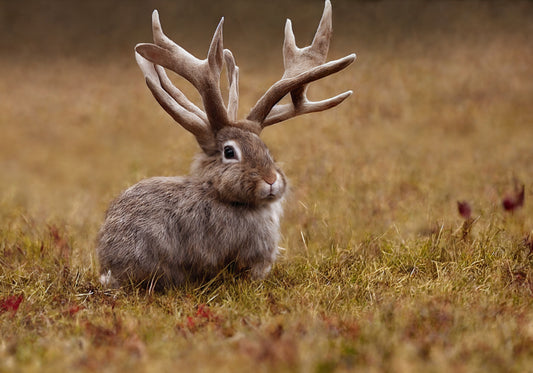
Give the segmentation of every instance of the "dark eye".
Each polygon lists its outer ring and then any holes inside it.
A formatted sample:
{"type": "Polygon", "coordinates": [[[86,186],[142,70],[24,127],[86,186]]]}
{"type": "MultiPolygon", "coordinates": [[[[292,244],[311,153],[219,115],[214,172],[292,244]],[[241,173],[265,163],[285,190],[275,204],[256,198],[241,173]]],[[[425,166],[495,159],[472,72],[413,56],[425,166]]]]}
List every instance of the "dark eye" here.
{"type": "Polygon", "coordinates": [[[234,159],[236,158],[235,149],[231,146],[228,145],[224,146],[224,157],[227,159],[234,159]]]}

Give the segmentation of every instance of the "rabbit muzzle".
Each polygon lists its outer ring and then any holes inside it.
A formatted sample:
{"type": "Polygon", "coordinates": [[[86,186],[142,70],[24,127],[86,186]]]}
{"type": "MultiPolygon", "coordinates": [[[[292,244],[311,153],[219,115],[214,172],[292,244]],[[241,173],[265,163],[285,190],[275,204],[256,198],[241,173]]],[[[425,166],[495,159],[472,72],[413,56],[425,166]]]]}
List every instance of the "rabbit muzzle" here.
{"type": "Polygon", "coordinates": [[[285,189],[285,182],[283,176],[279,172],[275,171],[271,173],[264,176],[260,182],[259,188],[259,197],[264,200],[276,200],[282,197],[284,193],[285,189]]]}

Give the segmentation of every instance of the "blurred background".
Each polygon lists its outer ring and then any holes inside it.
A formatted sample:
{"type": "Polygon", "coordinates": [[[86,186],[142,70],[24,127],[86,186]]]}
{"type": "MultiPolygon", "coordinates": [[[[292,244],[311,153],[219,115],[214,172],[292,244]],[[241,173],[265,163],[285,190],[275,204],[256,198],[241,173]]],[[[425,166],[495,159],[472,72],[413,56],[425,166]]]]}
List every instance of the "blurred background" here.
{"type": "MultiPolygon", "coordinates": [[[[116,61],[117,58],[129,58],[134,44],[151,37],[150,16],[153,9],[159,9],[165,30],[194,52],[204,52],[214,28],[223,15],[226,19],[224,30],[227,47],[238,50],[240,58],[255,58],[260,50],[262,59],[272,56],[274,61],[278,61],[285,17],[292,19],[301,41],[306,42],[311,38],[323,6],[323,0],[219,1],[198,0],[194,1],[173,0],[145,1],[141,0],[119,1],[79,1],[57,0],[52,2],[33,0],[3,1],[0,5],[0,28],[2,35],[0,41],[4,56],[61,60],[71,58],[93,63],[116,61]]],[[[398,53],[402,50],[392,50],[406,44],[418,44],[421,51],[437,41],[449,45],[456,43],[479,43],[510,34],[526,36],[531,29],[531,1],[425,1],[333,0],[335,37],[333,41],[334,47],[344,48],[349,47],[370,50],[387,50],[398,53]]]]}
{"type": "MultiPolygon", "coordinates": [[[[397,232],[407,235],[421,235],[436,222],[454,223],[457,219],[456,200],[469,200],[476,214],[487,214],[499,205],[501,197],[518,182],[526,184],[526,199],[531,197],[533,180],[533,1],[373,1],[333,0],[333,33],[330,60],[355,52],[359,58],[346,70],[313,85],[310,98],[324,98],[352,88],[355,94],[336,109],[298,118],[265,130],[264,139],[285,170],[293,185],[283,229],[284,244],[296,252],[303,250],[302,235],[318,247],[353,244],[362,237],[397,232]]],[[[197,57],[205,56],[218,20],[224,15],[224,47],[231,49],[241,70],[239,115],[243,116],[268,87],[283,75],[282,52],[284,20],[291,17],[299,46],[310,43],[323,9],[322,0],[262,1],[140,1],[0,1],[0,218],[4,227],[16,227],[19,216],[37,225],[52,221],[67,226],[82,250],[94,248],[94,238],[109,202],[124,188],[148,176],[186,174],[197,147],[192,136],[174,123],[152,98],[133,59],[134,44],[151,40],[151,11],[158,8],[165,33],[197,57]]],[[[196,102],[199,97],[191,87],[176,77],[176,83],[196,102]]],[[[525,212],[530,217],[532,209],[526,205],[525,212]]]]}

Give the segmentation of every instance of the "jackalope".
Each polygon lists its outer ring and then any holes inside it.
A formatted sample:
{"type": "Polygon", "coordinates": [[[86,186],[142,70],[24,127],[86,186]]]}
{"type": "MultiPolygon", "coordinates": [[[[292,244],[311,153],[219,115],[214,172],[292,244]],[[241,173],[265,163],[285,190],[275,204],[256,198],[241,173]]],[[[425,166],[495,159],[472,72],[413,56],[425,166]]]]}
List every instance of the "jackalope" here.
{"type": "Polygon", "coordinates": [[[163,286],[181,285],[186,281],[200,281],[211,278],[227,267],[255,279],[262,279],[268,274],[277,256],[282,202],[287,183],[284,173],[277,165],[259,136],[263,128],[303,114],[325,110],[336,106],[353,93],[348,91],[332,98],[316,102],[308,101],[306,94],[308,84],[344,69],[356,59],[355,54],[326,63],[332,29],[330,0],[326,0],[323,15],[311,45],[304,48],[297,48],[290,19],[286,21],[283,54],[285,71],[281,79],[271,86],[250,111],[246,119],[237,120],[239,70],[230,51],[223,48],[222,33],[223,17],[216,30],[205,60],[197,59],[163,34],[157,10],[152,13],[153,43],[142,43],[135,46],[135,56],[153,96],[172,118],[194,135],[202,151],[193,164],[190,175],[183,177],[156,177],[143,180],[123,192],[111,205],[99,234],[97,252],[101,268],[101,282],[109,287],[146,282],[163,286]],[[165,68],[173,71],[187,80],[198,90],[203,103],[204,111],[191,102],[168,78],[165,68]],[[219,84],[224,61],[229,81],[229,96],[226,108],[219,84]],[[292,103],[285,104],[277,103],[290,92],[292,103]]]}

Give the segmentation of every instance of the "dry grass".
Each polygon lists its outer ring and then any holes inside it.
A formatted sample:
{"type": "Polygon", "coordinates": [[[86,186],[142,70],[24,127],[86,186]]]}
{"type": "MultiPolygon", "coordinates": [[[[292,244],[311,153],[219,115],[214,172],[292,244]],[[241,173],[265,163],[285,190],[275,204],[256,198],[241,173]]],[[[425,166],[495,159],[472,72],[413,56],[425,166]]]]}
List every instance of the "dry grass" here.
{"type": "MultiPolygon", "coordinates": [[[[355,51],[359,57],[349,70],[320,83],[311,93],[320,98],[351,88],[357,93],[335,111],[299,118],[264,131],[264,139],[283,165],[292,185],[282,229],[285,253],[266,282],[248,283],[225,275],[202,287],[171,290],[162,294],[106,292],[98,284],[93,242],[109,201],[124,188],[147,176],[185,174],[197,148],[190,135],[172,123],[151,97],[131,56],[133,42],[149,40],[149,7],[141,3],[122,9],[99,2],[54,10],[71,20],[50,20],[55,13],[32,1],[22,8],[3,4],[2,45],[12,48],[13,54],[1,59],[0,142],[0,370],[59,371],[66,370],[151,371],[181,368],[191,371],[408,371],[527,371],[533,365],[533,123],[533,50],[530,41],[532,2],[334,2],[335,31],[332,57],[355,51]],[[514,179],[525,185],[525,205],[511,214],[501,209],[501,199],[514,187],[514,179]],[[473,207],[472,219],[467,222],[457,213],[457,200],[466,200],[473,207]],[[21,27],[25,8],[28,14],[29,29],[21,27]],[[75,28],[67,35],[62,31],[65,24],[75,28]]],[[[202,8],[162,2],[158,6],[171,35],[199,54],[204,52],[218,16],[226,14],[226,43],[234,52],[241,67],[241,109],[243,113],[281,73],[281,31],[285,14],[293,18],[297,35],[310,35],[320,12],[321,3],[301,2],[252,6],[241,0],[199,15],[202,8]],[[189,21],[171,26],[180,16],[189,21]],[[205,27],[194,22],[205,18],[205,27]]]]}

